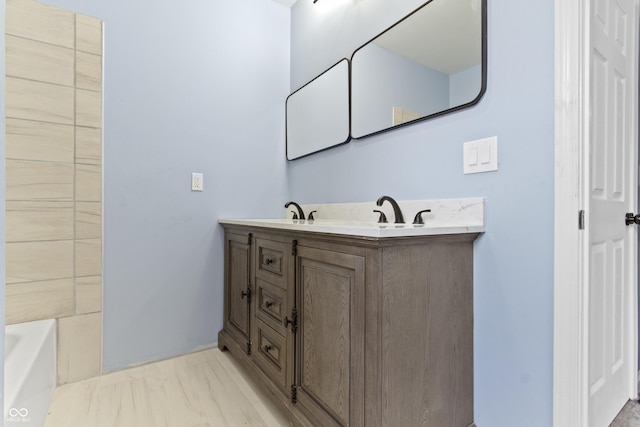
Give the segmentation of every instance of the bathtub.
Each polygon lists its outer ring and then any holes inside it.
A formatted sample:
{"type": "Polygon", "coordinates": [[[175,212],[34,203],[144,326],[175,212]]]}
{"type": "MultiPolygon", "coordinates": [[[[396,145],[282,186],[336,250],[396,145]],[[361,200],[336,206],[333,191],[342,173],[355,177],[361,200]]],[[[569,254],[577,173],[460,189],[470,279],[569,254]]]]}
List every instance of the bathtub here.
{"type": "Polygon", "coordinates": [[[50,400],[56,385],[56,333],[55,320],[50,319],[5,326],[5,355],[4,378],[5,383],[4,396],[4,414],[5,426],[19,425],[42,426],[47,413],[50,400]]]}

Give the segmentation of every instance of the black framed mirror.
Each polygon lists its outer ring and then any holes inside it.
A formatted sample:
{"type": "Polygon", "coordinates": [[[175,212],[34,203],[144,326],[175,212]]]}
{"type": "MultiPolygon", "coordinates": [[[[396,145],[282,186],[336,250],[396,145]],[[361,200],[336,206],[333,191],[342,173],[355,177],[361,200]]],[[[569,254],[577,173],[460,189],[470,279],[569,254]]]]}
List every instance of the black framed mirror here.
{"type": "Polygon", "coordinates": [[[487,59],[487,0],[431,0],[356,50],[351,58],[351,135],[354,139],[369,136],[400,126],[436,117],[475,105],[482,97],[486,89],[487,59]]]}
{"type": "Polygon", "coordinates": [[[296,159],[342,144],[347,143],[350,139],[350,110],[349,61],[345,58],[340,61],[301,88],[289,95],[286,101],[286,154],[288,160],[296,159]]]}

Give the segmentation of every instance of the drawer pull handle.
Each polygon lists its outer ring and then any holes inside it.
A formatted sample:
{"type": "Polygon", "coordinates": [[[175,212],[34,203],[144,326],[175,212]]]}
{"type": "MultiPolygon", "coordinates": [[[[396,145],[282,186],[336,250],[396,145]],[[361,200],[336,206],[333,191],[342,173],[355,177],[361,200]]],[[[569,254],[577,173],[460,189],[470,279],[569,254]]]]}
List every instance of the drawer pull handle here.
{"type": "Polygon", "coordinates": [[[265,345],[263,348],[263,349],[265,352],[269,352],[272,348],[272,346],[270,345],[265,345]]]}
{"type": "Polygon", "coordinates": [[[265,260],[265,264],[268,265],[273,264],[274,260],[270,258],[266,258],[265,260]]]}
{"type": "Polygon", "coordinates": [[[265,307],[267,308],[271,308],[269,307],[273,306],[274,303],[271,301],[266,301],[265,303],[265,307]]]}
{"type": "Polygon", "coordinates": [[[241,299],[244,299],[244,297],[247,297],[248,301],[250,300],[251,296],[251,289],[250,287],[245,291],[241,291],[241,299]]]}

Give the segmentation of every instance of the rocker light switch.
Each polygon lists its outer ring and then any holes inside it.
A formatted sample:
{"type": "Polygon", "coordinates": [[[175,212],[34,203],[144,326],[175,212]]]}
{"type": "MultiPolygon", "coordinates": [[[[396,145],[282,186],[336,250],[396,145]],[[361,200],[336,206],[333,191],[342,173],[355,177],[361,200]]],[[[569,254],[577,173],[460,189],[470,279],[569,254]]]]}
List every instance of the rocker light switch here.
{"type": "Polygon", "coordinates": [[[463,144],[463,166],[464,174],[468,174],[493,171],[498,170],[497,151],[497,136],[468,142],[463,144]]]}

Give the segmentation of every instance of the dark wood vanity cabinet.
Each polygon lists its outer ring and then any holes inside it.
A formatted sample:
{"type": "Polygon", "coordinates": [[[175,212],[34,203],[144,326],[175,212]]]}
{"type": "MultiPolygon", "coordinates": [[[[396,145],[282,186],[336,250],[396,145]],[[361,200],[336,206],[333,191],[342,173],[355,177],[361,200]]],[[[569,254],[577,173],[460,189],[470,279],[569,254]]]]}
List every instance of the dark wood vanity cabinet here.
{"type": "Polygon", "coordinates": [[[225,225],[225,323],[219,337],[219,347],[230,351],[289,414],[294,425],[390,427],[401,426],[473,427],[473,312],[472,283],[473,241],[478,234],[465,234],[383,239],[274,230],[266,228],[225,225]],[[251,303],[247,304],[242,292],[245,281],[251,291],[251,303]]]}

